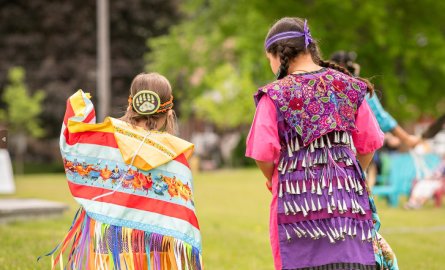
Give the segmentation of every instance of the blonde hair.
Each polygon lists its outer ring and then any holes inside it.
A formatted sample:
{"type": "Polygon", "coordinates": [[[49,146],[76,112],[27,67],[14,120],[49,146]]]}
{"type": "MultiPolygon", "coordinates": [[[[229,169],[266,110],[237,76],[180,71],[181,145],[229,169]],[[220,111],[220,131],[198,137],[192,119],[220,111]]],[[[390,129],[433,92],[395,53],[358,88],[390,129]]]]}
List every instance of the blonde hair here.
{"type": "MultiPolygon", "coordinates": [[[[145,128],[149,130],[156,130],[165,131],[171,134],[177,134],[177,124],[176,115],[173,109],[170,109],[164,112],[157,113],[150,115],[141,115],[134,111],[130,103],[129,108],[121,119],[122,120],[129,123],[134,126],[141,122],[145,122],[145,128]],[[164,124],[159,129],[158,127],[164,120],[164,124]]],[[[137,93],[142,90],[150,90],[158,94],[160,98],[160,102],[163,103],[169,101],[172,95],[172,90],[169,81],[163,76],[157,73],[141,73],[136,76],[131,83],[129,95],[133,97],[137,93]]]]}

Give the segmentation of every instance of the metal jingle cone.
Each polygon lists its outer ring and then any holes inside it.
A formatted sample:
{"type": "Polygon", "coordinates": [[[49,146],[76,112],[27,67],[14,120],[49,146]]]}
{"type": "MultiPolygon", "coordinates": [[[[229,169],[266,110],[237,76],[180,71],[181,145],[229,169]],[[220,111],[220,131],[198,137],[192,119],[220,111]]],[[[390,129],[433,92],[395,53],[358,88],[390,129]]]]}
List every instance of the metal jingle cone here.
{"type": "Polygon", "coordinates": [[[326,232],[329,239],[329,241],[332,245],[333,243],[334,245],[335,241],[331,235],[327,232],[326,232]]]}
{"type": "Polygon", "coordinates": [[[327,187],[326,180],[325,176],[324,175],[323,173],[322,175],[322,186],[323,188],[327,187]]]}
{"type": "Polygon", "coordinates": [[[361,240],[364,241],[366,240],[365,233],[362,225],[362,236],[361,240]]]}
{"type": "Polygon", "coordinates": [[[316,193],[316,189],[314,179],[312,179],[311,182],[311,192],[312,194],[316,193]]]}
{"type": "Polygon", "coordinates": [[[352,181],[352,177],[348,175],[348,177],[347,177],[349,181],[351,187],[356,191],[357,191],[357,188],[353,180],[352,181]]]}
{"type": "Polygon", "coordinates": [[[335,240],[339,240],[340,239],[340,235],[337,229],[337,228],[334,227],[333,229],[334,231],[334,238],[335,240]]]}
{"type": "Polygon", "coordinates": [[[291,181],[290,184],[290,193],[292,194],[296,194],[294,186],[293,185],[291,181]]]}
{"type": "Polygon", "coordinates": [[[329,195],[332,195],[333,191],[332,183],[332,179],[329,183],[329,187],[328,192],[329,195]]]}
{"type": "Polygon", "coordinates": [[[314,225],[317,230],[318,230],[319,234],[323,237],[327,236],[326,235],[320,228],[321,227],[319,227],[315,225],[314,225]]]}
{"type": "Polygon", "coordinates": [[[302,160],[302,162],[301,166],[304,168],[306,168],[307,167],[306,162],[306,156],[304,156],[302,160]]]}
{"type": "Polygon", "coordinates": [[[294,142],[292,141],[292,137],[290,140],[290,143],[287,144],[290,145],[290,148],[293,153],[295,150],[294,146],[294,142]]]}
{"type": "Polygon", "coordinates": [[[297,168],[297,164],[298,160],[297,157],[294,161],[293,163],[292,161],[292,167],[291,165],[292,170],[296,170],[297,168]]]}
{"type": "Polygon", "coordinates": [[[325,136],[321,136],[320,139],[320,148],[324,148],[325,146],[323,137],[325,136]]]}
{"type": "Polygon", "coordinates": [[[308,215],[307,211],[303,205],[301,208],[304,218],[305,217],[308,215]]]}
{"type": "Polygon", "coordinates": [[[318,159],[317,164],[325,164],[323,161],[323,153],[322,151],[319,155],[318,159]]]}
{"type": "Polygon", "coordinates": [[[331,206],[332,210],[335,210],[336,208],[335,199],[334,201],[334,196],[331,196],[331,206]]]}
{"type": "Polygon", "coordinates": [[[337,240],[337,238],[334,230],[328,225],[327,224],[328,230],[329,228],[330,233],[335,240],[337,240]]]}
{"type": "Polygon", "coordinates": [[[314,234],[311,233],[310,230],[306,229],[306,231],[309,235],[311,238],[315,240],[316,239],[314,235],[314,234]]]}
{"type": "Polygon", "coordinates": [[[281,172],[282,175],[284,175],[286,171],[287,165],[287,161],[286,161],[283,166],[281,172]]]}
{"type": "Polygon", "coordinates": [[[285,183],[286,187],[286,192],[289,193],[290,193],[289,181],[287,179],[286,181],[286,185],[285,183]]]}
{"type": "Polygon", "coordinates": [[[318,140],[317,138],[314,142],[314,148],[317,148],[318,150],[319,146],[318,140]]]}
{"type": "Polygon", "coordinates": [[[343,230],[343,234],[346,235],[347,233],[347,220],[345,219],[344,227],[343,230]]]}
{"type": "Polygon", "coordinates": [[[284,207],[285,215],[289,215],[289,210],[286,203],[287,202],[283,202],[284,207]]]}
{"type": "Polygon", "coordinates": [[[347,205],[343,197],[342,203],[344,204],[342,206],[345,213],[346,212],[348,211],[347,205]]]}
{"type": "Polygon", "coordinates": [[[282,182],[280,182],[279,188],[279,192],[278,197],[281,198],[283,197],[283,191],[282,182]]]}
{"type": "Polygon", "coordinates": [[[282,171],[283,175],[288,169],[288,163],[290,162],[286,161],[283,167],[283,173],[282,171]]]}
{"type": "Polygon", "coordinates": [[[279,164],[277,169],[279,169],[277,170],[281,172],[283,169],[284,162],[284,158],[282,158],[279,164]]]}
{"type": "Polygon", "coordinates": [[[346,133],[347,132],[343,132],[342,137],[342,143],[344,144],[348,144],[348,138],[347,140],[348,137],[346,133]]]}
{"type": "Polygon", "coordinates": [[[346,191],[349,192],[350,192],[349,183],[348,185],[348,180],[346,177],[344,181],[346,191]]]}
{"type": "Polygon", "coordinates": [[[301,239],[302,235],[295,227],[291,226],[293,230],[299,239],[300,237],[301,239]]]}
{"type": "Polygon", "coordinates": [[[322,210],[322,206],[319,198],[317,198],[317,210],[320,211],[322,210]]]}
{"type": "Polygon", "coordinates": [[[293,200],[294,207],[297,213],[302,211],[301,210],[301,209],[295,201],[293,200]]]}
{"type": "Polygon", "coordinates": [[[352,237],[353,236],[352,234],[352,230],[351,226],[352,228],[351,223],[348,230],[348,235],[352,237]]]}
{"type": "Polygon", "coordinates": [[[294,192],[298,195],[300,195],[300,189],[298,181],[297,181],[295,185],[296,187],[296,191],[294,192]]]}
{"type": "Polygon", "coordinates": [[[331,142],[328,135],[326,136],[327,144],[328,148],[332,148],[331,142]]]}
{"type": "Polygon", "coordinates": [[[343,228],[339,222],[340,227],[339,225],[340,229],[339,227],[339,233],[340,239],[343,235],[343,228]]]}
{"type": "Polygon", "coordinates": [[[334,143],[338,143],[339,139],[338,138],[338,132],[334,132],[334,143]]]}
{"type": "Polygon", "coordinates": [[[316,237],[313,239],[318,239],[322,236],[318,233],[318,231],[313,228],[312,227],[313,233],[313,235],[316,237]]]}
{"type": "Polygon", "coordinates": [[[341,181],[339,177],[337,177],[337,186],[338,190],[344,189],[343,188],[343,187],[341,183],[341,181]]]}
{"type": "Polygon", "coordinates": [[[291,148],[289,144],[287,144],[287,149],[289,158],[290,157],[294,156],[293,155],[291,148]]]}
{"type": "Polygon", "coordinates": [[[358,223],[354,222],[354,226],[352,235],[355,237],[357,234],[357,224],[358,223]]]}
{"type": "Polygon", "coordinates": [[[295,224],[295,228],[305,237],[306,237],[306,232],[295,224]]]}
{"type": "Polygon", "coordinates": [[[307,181],[303,180],[302,183],[303,181],[302,188],[302,193],[306,193],[307,189],[306,191],[306,186],[305,182],[307,181]]]}
{"type": "Polygon", "coordinates": [[[296,211],[294,211],[294,210],[291,203],[289,201],[287,202],[288,208],[293,215],[296,215],[296,211]]]}
{"type": "Polygon", "coordinates": [[[291,237],[284,225],[282,227],[284,228],[286,235],[287,241],[290,242],[291,238],[291,237]]]}
{"type": "Polygon", "coordinates": [[[357,187],[358,187],[358,192],[362,191],[363,189],[363,188],[359,180],[355,178],[357,187]]]}
{"type": "Polygon", "coordinates": [[[327,205],[328,213],[331,214],[333,213],[331,207],[329,203],[327,205]]]}
{"type": "Polygon", "coordinates": [[[310,210],[308,203],[306,198],[304,198],[305,208],[306,212],[309,212],[310,210]]]}
{"type": "Polygon", "coordinates": [[[372,236],[371,231],[372,230],[368,229],[367,240],[369,243],[372,239],[372,236]]]}
{"type": "Polygon", "coordinates": [[[315,151],[314,147],[313,142],[311,142],[309,148],[311,153],[313,153],[315,151]]]}
{"type": "Polygon", "coordinates": [[[312,198],[310,199],[311,201],[311,210],[312,212],[316,212],[317,210],[317,209],[314,202],[312,198]]]}
{"type": "Polygon", "coordinates": [[[341,200],[337,200],[338,210],[340,214],[343,214],[344,212],[342,205],[340,201],[341,200]]]}
{"type": "Polygon", "coordinates": [[[352,214],[353,213],[357,213],[357,209],[358,211],[355,201],[354,197],[353,199],[351,199],[352,214]]]}
{"type": "Polygon", "coordinates": [[[357,201],[356,201],[354,197],[352,200],[351,198],[351,201],[353,205],[354,209],[354,213],[359,213],[359,205],[357,201]]]}
{"type": "Polygon", "coordinates": [[[294,151],[298,151],[300,149],[299,142],[298,138],[296,136],[295,141],[294,151]]]}

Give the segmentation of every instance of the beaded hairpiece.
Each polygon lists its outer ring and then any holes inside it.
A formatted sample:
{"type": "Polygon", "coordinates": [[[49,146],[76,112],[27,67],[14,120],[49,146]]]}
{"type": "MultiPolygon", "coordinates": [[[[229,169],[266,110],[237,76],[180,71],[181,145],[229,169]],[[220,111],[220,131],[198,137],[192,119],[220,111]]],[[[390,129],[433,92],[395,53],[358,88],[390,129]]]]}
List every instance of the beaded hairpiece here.
{"type": "Polygon", "coordinates": [[[160,104],[160,98],[158,94],[152,91],[148,90],[141,90],[134,95],[134,97],[130,95],[128,100],[129,104],[135,112],[141,115],[149,115],[166,112],[173,107],[173,96],[170,96],[170,99],[164,103],[160,104]]]}

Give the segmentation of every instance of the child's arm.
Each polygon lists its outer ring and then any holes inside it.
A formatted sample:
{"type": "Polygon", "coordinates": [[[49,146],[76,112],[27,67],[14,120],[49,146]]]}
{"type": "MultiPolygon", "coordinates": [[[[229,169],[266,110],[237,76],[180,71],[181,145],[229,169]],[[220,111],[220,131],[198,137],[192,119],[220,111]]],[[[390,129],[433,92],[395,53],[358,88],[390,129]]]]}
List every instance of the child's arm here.
{"type": "Polygon", "coordinates": [[[257,165],[262,172],[265,177],[266,177],[267,181],[271,182],[274,170],[274,163],[272,162],[267,162],[256,160],[255,160],[257,165]]]}
{"type": "Polygon", "coordinates": [[[366,171],[368,167],[372,160],[373,156],[375,152],[374,151],[366,154],[357,154],[357,159],[361,166],[364,171],[366,171]]]}
{"type": "Polygon", "coordinates": [[[266,184],[269,189],[271,189],[273,175],[275,171],[275,161],[278,159],[281,146],[279,141],[277,123],[277,114],[275,106],[272,100],[268,96],[263,96],[259,101],[251,129],[247,138],[246,156],[254,159],[267,180],[266,184]]]}
{"type": "Polygon", "coordinates": [[[405,144],[411,148],[415,147],[421,140],[420,137],[415,136],[408,133],[401,127],[399,126],[397,122],[388,112],[384,110],[377,96],[375,94],[371,97],[367,96],[367,101],[370,108],[376,117],[378,123],[380,127],[383,132],[390,132],[401,140],[405,144]]]}

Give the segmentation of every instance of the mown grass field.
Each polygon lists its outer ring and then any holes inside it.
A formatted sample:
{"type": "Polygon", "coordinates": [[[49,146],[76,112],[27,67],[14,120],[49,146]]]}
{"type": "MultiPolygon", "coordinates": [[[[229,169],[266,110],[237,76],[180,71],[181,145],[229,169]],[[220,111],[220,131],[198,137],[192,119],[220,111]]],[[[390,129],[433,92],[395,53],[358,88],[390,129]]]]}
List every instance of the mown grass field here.
{"type": "MultiPolygon", "coordinates": [[[[263,179],[258,171],[253,169],[225,170],[195,174],[196,205],[203,238],[204,264],[206,269],[215,270],[229,269],[256,270],[266,270],[273,269],[272,260],[268,237],[268,208],[270,195],[265,188],[263,179]]],[[[70,195],[63,175],[59,174],[49,175],[29,175],[16,177],[17,193],[14,197],[31,198],[40,198],[68,203],[71,209],[58,218],[22,221],[0,226],[0,270],[8,270],[49,269],[50,259],[46,257],[37,263],[35,258],[53,249],[66,233],[77,206],[70,195]]],[[[398,255],[400,270],[445,270],[445,208],[438,209],[430,205],[419,211],[407,211],[401,208],[393,209],[387,208],[383,201],[377,200],[382,226],[381,232],[398,255]]]]}

